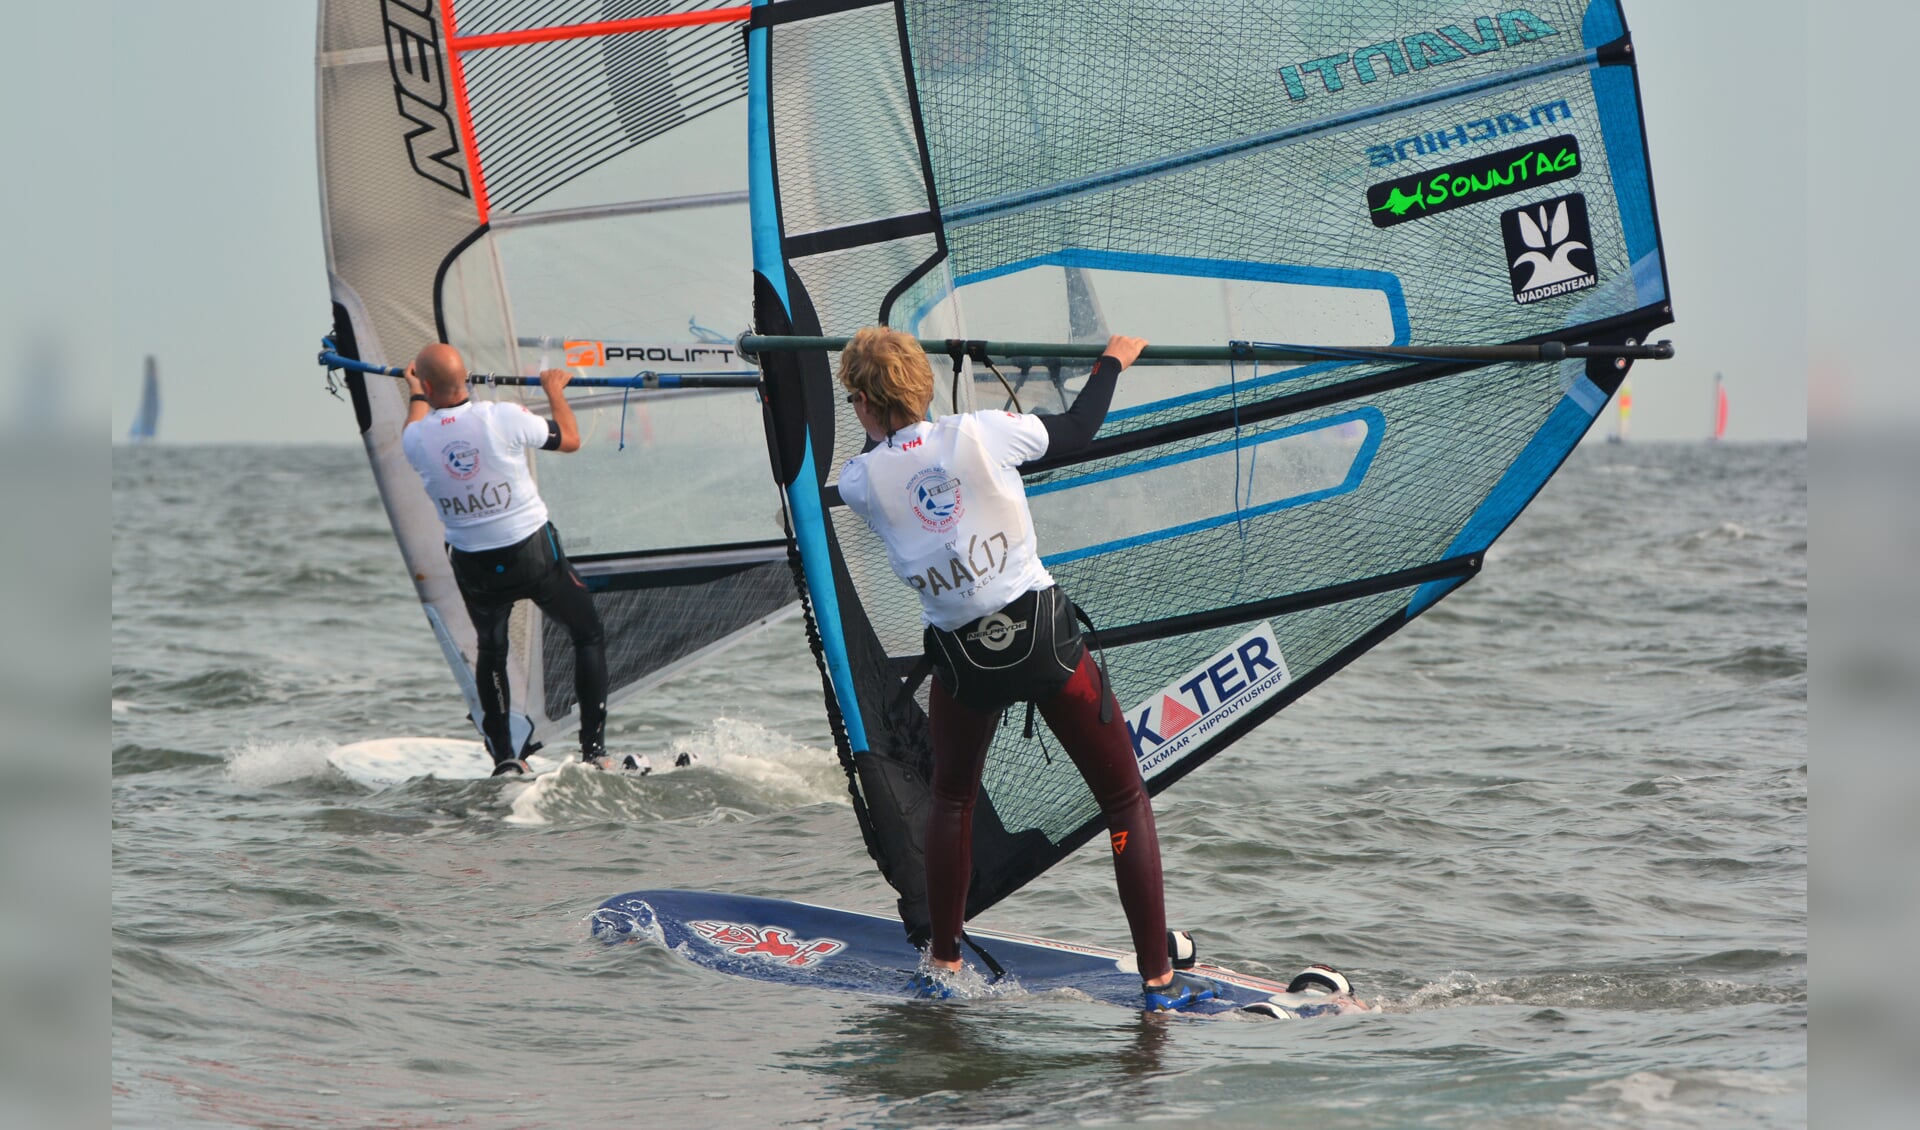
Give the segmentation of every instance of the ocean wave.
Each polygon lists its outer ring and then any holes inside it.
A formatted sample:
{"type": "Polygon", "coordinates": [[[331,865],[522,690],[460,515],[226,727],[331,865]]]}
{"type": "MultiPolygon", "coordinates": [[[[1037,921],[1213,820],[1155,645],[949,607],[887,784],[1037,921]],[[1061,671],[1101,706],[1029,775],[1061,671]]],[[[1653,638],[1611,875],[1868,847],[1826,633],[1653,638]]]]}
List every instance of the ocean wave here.
{"type": "Polygon", "coordinates": [[[849,804],[845,776],[833,751],[806,746],[780,733],[751,722],[719,717],[699,732],[673,737],[665,751],[649,755],[657,769],[647,776],[600,772],[573,765],[536,781],[513,797],[508,822],[523,824],[573,823],[603,820],[665,820],[698,816],[723,819],[755,815],[823,803],[849,804]],[[692,760],[686,768],[673,768],[682,753],[692,760]]]}
{"type": "Polygon", "coordinates": [[[1659,1009],[1700,1009],[1757,1004],[1803,1004],[1808,1000],[1805,983],[1774,984],[1728,978],[1681,975],[1672,972],[1635,970],[1549,973],[1484,978],[1471,972],[1457,970],[1402,997],[1383,1001],[1389,1011],[1416,1011],[1472,1005],[1519,1005],[1565,1009],[1632,1010],[1659,1009]]]}
{"type": "Polygon", "coordinates": [[[333,777],[337,774],[327,759],[338,747],[337,743],[314,737],[298,737],[289,739],[250,740],[231,753],[227,760],[226,775],[234,783],[253,788],[264,788],[305,779],[333,777]]]}

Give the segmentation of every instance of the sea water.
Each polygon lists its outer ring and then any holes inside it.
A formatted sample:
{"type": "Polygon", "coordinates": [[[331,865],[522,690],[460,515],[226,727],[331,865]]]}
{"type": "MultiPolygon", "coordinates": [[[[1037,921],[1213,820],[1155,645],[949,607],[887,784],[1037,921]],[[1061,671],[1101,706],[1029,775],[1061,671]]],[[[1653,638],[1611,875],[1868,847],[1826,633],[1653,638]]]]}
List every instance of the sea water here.
{"type": "MultiPolygon", "coordinates": [[[[420,781],[372,793],[333,773],[326,756],[340,745],[377,737],[471,734],[356,447],[119,449],[113,461],[113,1107],[124,1126],[1055,1126],[1150,1123],[1202,1126],[1682,1127],[1803,1125],[1807,1106],[1807,478],[1804,446],[1644,445],[1582,448],[1497,546],[1480,578],[1157,800],[1172,922],[1197,933],[1206,959],[1283,979],[1310,960],[1342,967],[1383,1014],[1307,1022],[1151,1018],[1055,994],[936,1004],[863,999],[718,976],[653,945],[602,946],[587,918],[607,896],[654,885],[723,890],[886,912],[893,900],[862,847],[822,709],[820,676],[793,620],[615,712],[608,739],[617,752],[699,753],[698,766],[641,779],[576,771],[526,784],[420,781]]],[[[1107,860],[1087,849],[988,913],[980,925],[1106,945],[1127,944],[1107,860]]]]}

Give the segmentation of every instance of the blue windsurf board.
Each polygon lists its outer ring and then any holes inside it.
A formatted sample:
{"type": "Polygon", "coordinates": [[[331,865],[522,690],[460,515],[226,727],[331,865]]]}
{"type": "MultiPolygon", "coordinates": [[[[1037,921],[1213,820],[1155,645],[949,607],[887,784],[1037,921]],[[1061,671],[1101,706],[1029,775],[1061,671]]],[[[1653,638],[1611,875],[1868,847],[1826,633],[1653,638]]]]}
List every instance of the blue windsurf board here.
{"type": "MultiPolygon", "coordinates": [[[[921,956],[897,918],[753,896],[677,890],[647,890],[620,895],[602,904],[592,918],[592,932],[607,942],[657,941],[698,965],[720,973],[881,997],[911,998],[919,995],[909,981],[921,966],[921,956]]],[[[969,936],[1004,968],[1006,977],[982,986],[985,995],[1071,991],[1102,1002],[1138,1010],[1143,1004],[1141,983],[1132,953],[997,931],[969,930],[969,936]]],[[[1246,1011],[1282,1018],[1302,1018],[1379,1010],[1349,994],[1312,991],[1289,993],[1287,984],[1203,964],[1192,970],[1222,987],[1222,998],[1186,1010],[1199,1013],[1246,1011]]]]}

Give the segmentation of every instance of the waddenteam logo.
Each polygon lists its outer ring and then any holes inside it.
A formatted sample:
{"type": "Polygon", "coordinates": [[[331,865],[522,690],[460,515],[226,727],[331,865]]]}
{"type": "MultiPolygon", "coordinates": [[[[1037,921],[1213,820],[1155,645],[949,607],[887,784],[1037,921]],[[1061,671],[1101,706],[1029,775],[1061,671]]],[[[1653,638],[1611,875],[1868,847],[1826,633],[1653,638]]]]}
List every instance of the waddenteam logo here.
{"type": "Polygon", "coordinates": [[[1598,273],[1584,195],[1576,193],[1502,212],[1501,223],[1514,300],[1524,305],[1597,286],[1598,273]]]}

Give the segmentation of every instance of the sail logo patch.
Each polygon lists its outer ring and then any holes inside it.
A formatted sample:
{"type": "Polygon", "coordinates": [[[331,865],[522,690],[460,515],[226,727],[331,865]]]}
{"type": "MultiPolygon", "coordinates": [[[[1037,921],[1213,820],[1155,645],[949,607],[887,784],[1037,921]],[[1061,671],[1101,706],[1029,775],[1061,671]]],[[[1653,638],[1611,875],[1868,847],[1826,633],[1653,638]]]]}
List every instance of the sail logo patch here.
{"type": "Polygon", "coordinates": [[[1537,143],[1525,145],[1371,186],[1367,191],[1367,205],[1374,226],[1384,228],[1573,177],[1581,171],[1578,141],[1573,135],[1563,135],[1537,143]]]}
{"type": "Polygon", "coordinates": [[[463,481],[470,479],[478,472],[481,459],[479,450],[472,444],[463,440],[456,440],[442,448],[443,462],[449,474],[456,479],[463,481]]]}
{"type": "Polygon", "coordinates": [[[1514,299],[1524,305],[1596,286],[1598,274],[1584,196],[1577,193],[1502,212],[1501,222],[1514,299]]]}
{"type": "Polygon", "coordinates": [[[1126,712],[1125,719],[1143,778],[1150,779],[1179,760],[1182,754],[1293,680],[1269,621],[1263,623],[1245,636],[1209,658],[1126,712]]]}
{"type": "Polygon", "coordinates": [[[604,367],[618,361],[633,361],[719,368],[735,367],[738,363],[735,350],[729,346],[698,343],[624,343],[582,339],[562,341],[564,363],[570,367],[591,368],[604,367]]]}
{"type": "Polygon", "coordinates": [[[404,135],[410,162],[416,173],[460,195],[471,196],[455,123],[448,111],[449,93],[448,71],[433,0],[381,0],[387,52],[397,109],[402,118],[414,127],[404,135]]]}
{"type": "Polygon", "coordinates": [[[922,525],[930,531],[945,532],[953,529],[964,512],[960,481],[948,474],[943,468],[933,467],[920,471],[909,480],[907,487],[909,499],[922,525]]]}
{"type": "Polygon", "coordinates": [[[704,920],[689,923],[690,927],[704,939],[733,954],[793,967],[804,968],[815,966],[828,957],[845,949],[845,943],[836,939],[801,940],[793,937],[788,929],[772,926],[764,927],[728,922],[704,920]]]}

